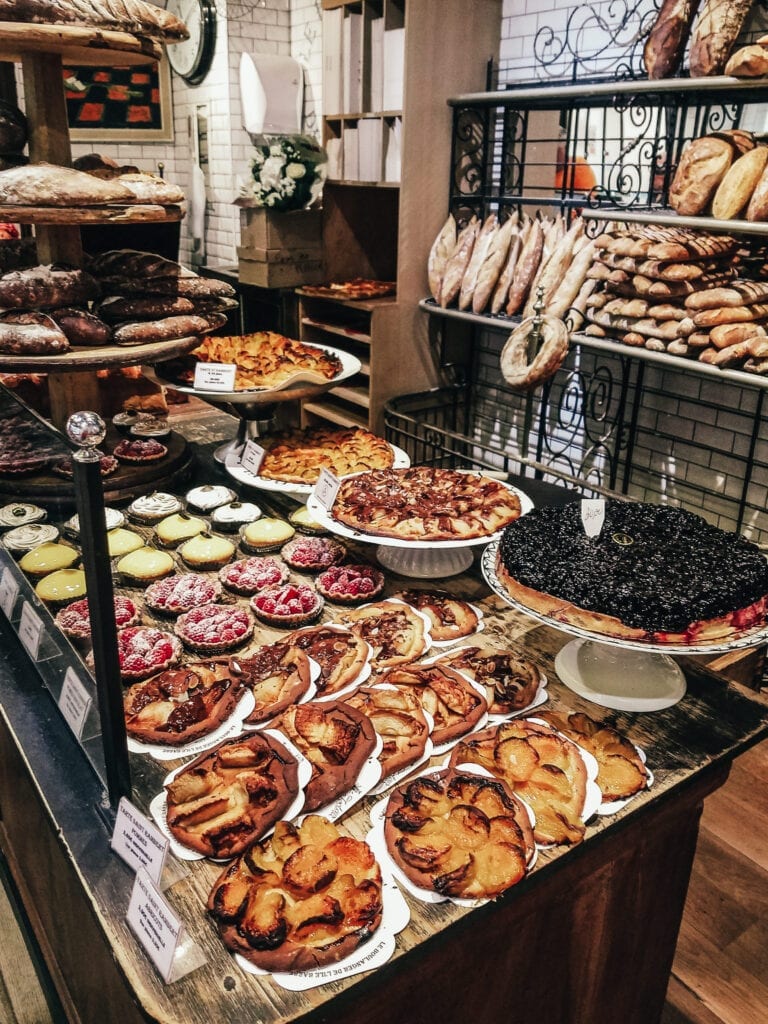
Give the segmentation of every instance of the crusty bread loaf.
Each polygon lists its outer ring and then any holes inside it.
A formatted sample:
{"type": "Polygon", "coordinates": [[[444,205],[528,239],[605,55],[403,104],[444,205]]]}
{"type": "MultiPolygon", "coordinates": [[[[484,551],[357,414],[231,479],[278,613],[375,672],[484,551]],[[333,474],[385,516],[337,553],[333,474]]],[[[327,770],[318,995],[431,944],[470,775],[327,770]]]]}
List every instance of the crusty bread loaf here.
{"type": "Polygon", "coordinates": [[[0,171],[0,204],[53,207],[99,206],[114,203],[129,204],[135,202],[133,194],[127,187],[116,181],[104,181],[85,172],[66,167],[40,162],[0,171]]]}
{"type": "Polygon", "coordinates": [[[460,286],[458,306],[460,310],[467,310],[471,305],[480,270],[495,236],[499,229],[496,213],[491,213],[486,218],[477,237],[460,286]]]}
{"type": "Polygon", "coordinates": [[[684,149],[669,191],[669,205],[681,215],[694,216],[704,211],[731,165],[734,157],[734,147],[724,139],[710,136],[704,136],[690,142],[684,149]]]}
{"type": "Polygon", "coordinates": [[[468,224],[459,231],[454,248],[446,262],[441,285],[439,303],[443,308],[447,307],[459,294],[461,286],[480,228],[480,222],[474,214],[468,224]]]}
{"type": "Polygon", "coordinates": [[[441,228],[430,250],[427,267],[430,293],[435,301],[439,302],[442,279],[448,259],[456,244],[457,229],[456,222],[452,214],[449,214],[441,228]]]}
{"type": "Polygon", "coordinates": [[[768,146],[759,146],[743,154],[734,162],[726,173],[716,191],[712,203],[712,215],[717,219],[734,219],[746,207],[766,167],[768,160],[768,146]]]}
{"type": "Polygon", "coordinates": [[[644,46],[644,60],[649,79],[660,79],[672,76],[680,67],[693,20],[701,0],[664,0],[644,46]]]}
{"type": "Polygon", "coordinates": [[[70,346],[66,336],[50,317],[43,313],[31,311],[9,311],[0,314],[0,353],[20,356],[35,355],[53,355],[66,352],[70,346]]]}
{"type": "Polygon", "coordinates": [[[85,304],[98,295],[98,286],[95,280],[87,273],[76,268],[63,268],[45,265],[11,272],[0,276],[0,307],[11,309],[46,309],[85,304]]]}
{"type": "Polygon", "coordinates": [[[760,222],[768,220],[768,165],[755,186],[748,204],[745,216],[747,220],[755,222],[760,222]]]}
{"type": "Polygon", "coordinates": [[[740,48],[733,53],[726,64],[724,73],[731,76],[745,78],[762,77],[768,74],[768,49],[760,45],[752,44],[740,48]]]}
{"type": "Polygon", "coordinates": [[[692,78],[709,76],[722,74],[728,59],[748,13],[752,5],[752,0],[704,0],[704,4],[694,26],[689,55],[689,70],[692,78]]]}
{"type": "Polygon", "coordinates": [[[41,24],[69,24],[91,26],[117,31],[125,31],[171,41],[187,40],[189,33],[184,23],[167,11],[143,0],[0,0],[0,21],[20,21],[41,24]]]}

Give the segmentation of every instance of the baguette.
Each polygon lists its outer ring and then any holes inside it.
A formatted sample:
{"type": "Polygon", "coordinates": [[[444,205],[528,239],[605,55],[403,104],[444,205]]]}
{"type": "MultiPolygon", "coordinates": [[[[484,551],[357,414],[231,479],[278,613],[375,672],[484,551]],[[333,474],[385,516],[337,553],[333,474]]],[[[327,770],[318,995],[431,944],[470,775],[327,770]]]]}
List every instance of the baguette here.
{"type": "Polygon", "coordinates": [[[744,324],[737,323],[719,325],[712,328],[709,333],[711,344],[718,349],[723,349],[744,342],[753,337],[758,336],[764,337],[767,333],[762,326],[754,323],[744,324]]]}
{"type": "Polygon", "coordinates": [[[712,203],[712,214],[715,218],[727,220],[736,217],[748,203],[766,168],[768,161],[768,146],[759,146],[740,156],[730,167],[717,188],[712,203]]]}
{"type": "Polygon", "coordinates": [[[702,310],[694,314],[693,321],[696,326],[707,328],[730,323],[748,323],[768,318],[768,305],[760,304],[750,306],[740,305],[731,307],[725,306],[702,310]]]}
{"type": "Polygon", "coordinates": [[[460,310],[467,310],[471,305],[480,270],[483,264],[494,237],[498,230],[498,219],[495,213],[491,213],[484,222],[478,234],[460,286],[458,306],[460,310]]]}
{"type": "MultiPolygon", "coordinates": [[[[594,243],[590,242],[579,251],[571,262],[558,286],[556,294],[551,298],[546,308],[548,314],[558,317],[564,317],[576,301],[584,286],[594,254],[594,243]]],[[[595,286],[594,280],[587,295],[591,294],[595,286]]]]}
{"type": "Polygon", "coordinates": [[[430,250],[427,266],[428,280],[430,292],[435,301],[439,302],[441,285],[447,262],[455,246],[457,233],[456,222],[452,214],[449,214],[430,250]]]}
{"type": "Polygon", "coordinates": [[[575,242],[584,232],[584,222],[580,217],[575,219],[568,230],[562,237],[551,251],[546,261],[541,264],[540,269],[529,292],[528,298],[523,310],[523,317],[532,316],[534,312],[534,305],[540,290],[542,294],[542,299],[545,309],[554,297],[554,293],[562,281],[572,260],[575,242]]]}
{"type": "Polygon", "coordinates": [[[517,225],[517,214],[513,214],[500,226],[492,237],[484,260],[479,270],[472,300],[472,311],[477,314],[482,313],[486,308],[494,290],[508,255],[511,241],[517,225]]]}
{"type": "Polygon", "coordinates": [[[439,302],[441,307],[446,308],[459,294],[464,275],[472,253],[479,229],[479,220],[474,214],[468,224],[458,233],[455,246],[446,264],[441,286],[439,302]]]}
{"type": "Polygon", "coordinates": [[[493,315],[499,314],[506,304],[520,253],[525,240],[530,232],[531,222],[527,221],[522,227],[518,224],[513,233],[505,265],[501,272],[494,290],[491,306],[491,311],[493,315]]]}
{"type": "Polygon", "coordinates": [[[689,55],[689,69],[691,77],[705,77],[722,74],[728,59],[752,4],[752,0],[704,0],[704,5],[694,26],[689,55]]]}
{"type": "Polygon", "coordinates": [[[664,0],[644,46],[644,60],[649,79],[660,79],[671,77],[680,67],[694,17],[699,5],[700,0],[664,0]]]}
{"type": "Polygon", "coordinates": [[[760,222],[768,220],[768,165],[755,186],[748,204],[745,216],[748,221],[756,222],[760,222]]]}
{"type": "Polygon", "coordinates": [[[541,223],[537,219],[532,222],[530,232],[527,240],[521,251],[513,280],[510,287],[506,309],[507,315],[515,315],[522,306],[538,269],[542,252],[544,237],[541,223]]]}
{"type": "Polygon", "coordinates": [[[30,22],[40,24],[68,24],[92,26],[104,29],[128,32],[154,37],[171,42],[189,39],[189,33],[183,22],[167,11],[143,0],[39,0],[0,0],[0,20],[30,22]]]}

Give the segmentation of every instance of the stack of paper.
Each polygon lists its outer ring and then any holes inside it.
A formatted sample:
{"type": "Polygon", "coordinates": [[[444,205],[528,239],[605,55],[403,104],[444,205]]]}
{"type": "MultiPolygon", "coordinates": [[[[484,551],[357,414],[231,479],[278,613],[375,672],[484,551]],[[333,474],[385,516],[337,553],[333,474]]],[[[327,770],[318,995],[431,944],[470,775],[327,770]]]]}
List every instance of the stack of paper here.
{"type": "Polygon", "coordinates": [[[325,116],[336,115],[342,113],[343,98],[342,75],[342,42],[343,8],[339,7],[331,10],[323,10],[322,30],[323,38],[323,64],[322,93],[323,109],[325,116]]]}
{"type": "Polygon", "coordinates": [[[385,109],[383,100],[384,92],[384,17],[374,18],[370,23],[370,49],[369,72],[370,103],[369,110],[373,112],[379,112],[385,109]]]}
{"type": "Polygon", "coordinates": [[[343,96],[343,113],[361,113],[363,105],[363,15],[344,8],[342,40],[343,96]]]}
{"type": "Polygon", "coordinates": [[[384,159],[384,180],[388,182],[399,182],[401,177],[401,134],[402,122],[400,118],[394,118],[391,122],[387,122],[384,159]]]}
{"type": "Polygon", "coordinates": [[[403,104],[404,57],[405,32],[403,28],[385,30],[384,35],[384,41],[383,54],[384,58],[383,108],[386,111],[402,110],[403,104]]]}
{"type": "Polygon", "coordinates": [[[382,121],[377,118],[363,118],[358,123],[359,180],[369,182],[379,182],[382,178],[382,121]]]}
{"type": "Polygon", "coordinates": [[[345,124],[343,132],[343,176],[344,180],[359,180],[359,163],[358,130],[356,125],[349,125],[345,124]]]}

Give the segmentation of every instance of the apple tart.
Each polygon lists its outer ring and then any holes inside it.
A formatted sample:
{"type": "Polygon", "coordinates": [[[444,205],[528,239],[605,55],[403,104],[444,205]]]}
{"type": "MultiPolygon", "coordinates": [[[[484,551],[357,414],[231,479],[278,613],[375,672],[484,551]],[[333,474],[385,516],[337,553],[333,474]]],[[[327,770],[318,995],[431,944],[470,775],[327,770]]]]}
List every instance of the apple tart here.
{"type": "Polygon", "coordinates": [[[382,686],[373,686],[359,688],[355,693],[345,698],[345,703],[360,710],[370,719],[376,732],[382,739],[383,744],[379,757],[383,779],[418,761],[424,754],[430,733],[430,728],[417,696],[409,690],[382,686]]]}
{"type": "Polygon", "coordinates": [[[431,715],[434,725],[431,736],[436,747],[464,736],[478,724],[487,711],[487,703],[484,696],[466,679],[453,669],[437,664],[427,665],[412,665],[391,669],[381,677],[381,682],[403,689],[410,689],[418,699],[423,709],[431,715]]]}
{"type": "Polygon", "coordinates": [[[365,762],[373,753],[377,744],[376,733],[370,720],[360,711],[340,701],[311,702],[291,706],[283,712],[275,724],[312,764],[312,775],[305,789],[305,811],[313,811],[349,791],[355,784],[365,762]]]}
{"type": "Polygon", "coordinates": [[[499,650],[490,646],[469,646],[448,653],[440,659],[440,664],[448,666],[466,675],[485,689],[490,713],[496,715],[510,714],[528,707],[533,701],[543,680],[543,674],[536,664],[522,655],[511,650],[499,650]]]}
{"type": "Polygon", "coordinates": [[[451,764],[455,766],[470,763],[478,764],[502,780],[532,807],[536,820],[534,830],[536,841],[543,845],[575,845],[583,840],[585,827],[582,817],[586,797],[587,773],[584,761],[576,745],[547,724],[523,719],[504,723],[495,728],[484,730],[458,744],[451,755],[451,764]]]}
{"type": "Polygon", "coordinates": [[[499,779],[449,769],[419,777],[396,788],[387,805],[384,831],[387,848],[395,863],[416,886],[448,897],[482,899],[498,896],[523,878],[534,852],[534,839],[527,810],[505,783],[499,779]]]}
{"type": "Polygon", "coordinates": [[[430,632],[433,642],[443,642],[457,640],[472,634],[477,630],[480,621],[477,613],[468,602],[456,598],[446,592],[410,589],[397,594],[399,598],[416,608],[427,616],[430,622],[430,632]]]}
{"type": "Polygon", "coordinates": [[[410,606],[400,601],[384,600],[353,609],[342,611],[338,621],[360,635],[370,646],[373,652],[372,667],[378,671],[413,661],[425,653],[429,645],[429,637],[423,617],[410,606]]]}
{"type": "Polygon", "coordinates": [[[370,651],[367,643],[357,633],[341,627],[322,625],[318,625],[295,631],[287,638],[291,645],[304,651],[320,667],[320,674],[316,682],[318,694],[322,696],[332,695],[353,684],[366,666],[370,651]]]}
{"type": "Polygon", "coordinates": [[[165,787],[167,802],[166,818],[169,829],[179,843],[203,855],[218,858],[231,858],[265,834],[288,810],[299,792],[297,760],[287,749],[272,736],[254,733],[223,741],[185,766],[165,787]]]}
{"type": "Polygon", "coordinates": [[[342,834],[336,826],[318,815],[308,815],[298,827],[286,821],[278,821],[273,836],[251,846],[221,873],[209,895],[207,906],[226,947],[258,967],[273,972],[304,971],[334,963],[346,957],[371,937],[381,923],[383,907],[381,871],[367,843],[342,834]]]}
{"type": "Polygon", "coordinates": [[[230,662],[231,671],[241,680],[242,685],[253,693],[255,702],[254,709],[245,720],[249,724],[261,723],[273,717],[300,700],[307,692],[310,686],[310,664],[306,653],[285,642],[278,642],[261,647],[247,657],[231,657],[230,662]]]}

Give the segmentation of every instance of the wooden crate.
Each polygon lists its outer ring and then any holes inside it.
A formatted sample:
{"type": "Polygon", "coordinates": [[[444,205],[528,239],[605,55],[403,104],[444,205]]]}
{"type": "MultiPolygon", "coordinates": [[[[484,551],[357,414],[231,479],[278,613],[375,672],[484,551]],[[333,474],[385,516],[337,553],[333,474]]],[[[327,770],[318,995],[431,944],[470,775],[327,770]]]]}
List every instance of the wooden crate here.
{"type": "Polygon", "coordinates": [[[284,213],[277,213],[261,208],[247,208],[240,211],[240,241],[243,248],[267,251],[284,251],[299,250],[303,252],[309,251],[315,254],[313,258],[320,259],[322,254],[322,210],[301,210],[284,213]]]}

